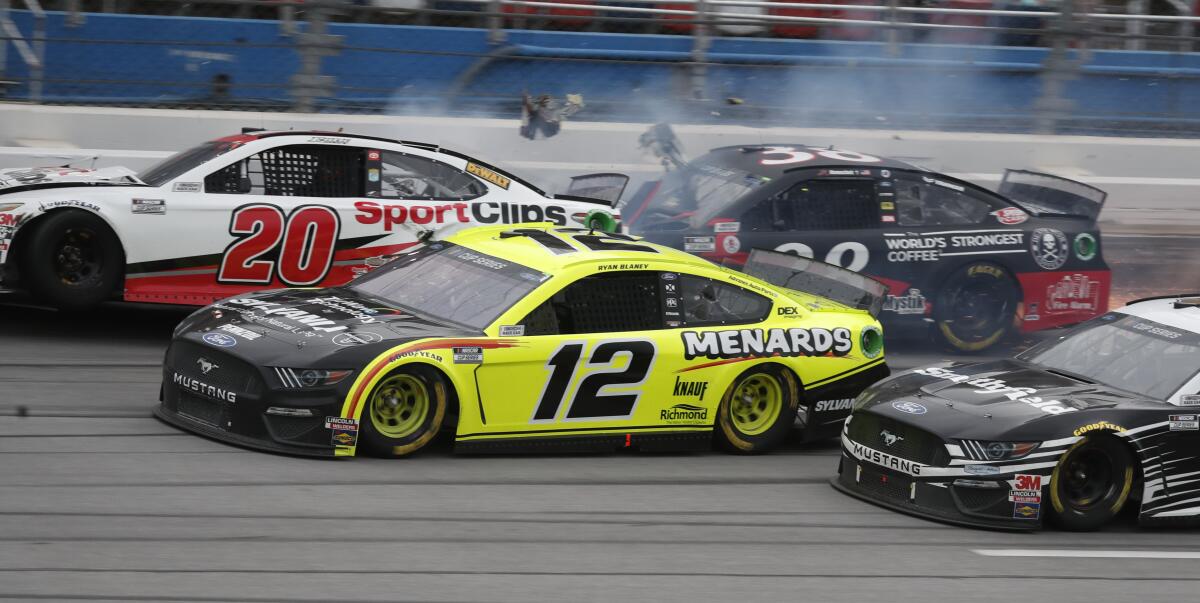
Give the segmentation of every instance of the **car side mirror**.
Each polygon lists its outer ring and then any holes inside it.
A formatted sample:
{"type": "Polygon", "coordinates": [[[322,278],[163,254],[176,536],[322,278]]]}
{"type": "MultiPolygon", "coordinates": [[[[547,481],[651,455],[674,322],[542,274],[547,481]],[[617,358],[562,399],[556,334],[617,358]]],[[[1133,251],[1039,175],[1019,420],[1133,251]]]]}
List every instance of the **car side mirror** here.
{"type": "Polygon", "coordinates": [[[243,194],[251,192],[252,188],[252,183],[250,178],[246,177],[240,177],[238,180],[237,192],[243,194]]]}

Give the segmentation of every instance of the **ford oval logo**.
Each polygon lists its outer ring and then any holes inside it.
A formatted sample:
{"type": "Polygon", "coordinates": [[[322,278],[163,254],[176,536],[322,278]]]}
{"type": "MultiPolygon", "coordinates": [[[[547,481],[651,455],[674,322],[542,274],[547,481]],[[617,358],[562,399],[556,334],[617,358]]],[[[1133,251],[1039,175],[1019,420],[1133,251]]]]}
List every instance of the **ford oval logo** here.
{"type": "Polygon", "coordinates": [[[907,401],[898,401],[892,403],[892,407],[899,411],[909,414],[920,415],[927,413],[927,408],[923,405],[915,402],[907,401]]]}
{"type": "Polygon", "coordinates": [[[237,344],[237,340],[232,336],[227,334],[211,332],[202,336],[202,340],[212,345],[220,347],[232,347],[237,344]]]}

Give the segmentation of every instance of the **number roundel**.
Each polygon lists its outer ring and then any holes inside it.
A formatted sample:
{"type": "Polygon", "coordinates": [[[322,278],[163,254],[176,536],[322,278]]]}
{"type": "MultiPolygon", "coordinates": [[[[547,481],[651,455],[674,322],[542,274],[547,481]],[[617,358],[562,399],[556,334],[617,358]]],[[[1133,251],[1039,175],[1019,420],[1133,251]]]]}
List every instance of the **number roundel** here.
{"type": "Polygon", "coordinates": [[[218,275],[218,281],[226,283],[269,284],[276,278],[290,286],[306,286],[316,284],[325,278],[332,264],[336,244],[340,231],[340,220],[335,210],[325,206],[309,205],[297,207],[287,218],[281,208],[268,204],[252,204],[236,208],[231,217],[229,232],[237,238],[225,251],[218,275]]]}
{"type": "Polygon", "coordinates": [[[531,419],[533,423],[555,421],[565,400],[568,408],[562,420],[588,420],[622,418],[631,416],[641,395],[638,390],[608,393],[601,391],[607,386],[620,388],[640,385],[645,381],[653,365],[657,350],[653,342],[646,340],[619,340],[601,342],[594,347],[588,360],[581,364],[586,342],[578,341],[563,343],[546,364],[550,374],[538,404],[531,419]],[[579,381],[573,396],[568,397],[571,384],[579,373],[585,373],[579,381]],[[628,360],[622,368],[613,367],[620,355],[628,360]]]}

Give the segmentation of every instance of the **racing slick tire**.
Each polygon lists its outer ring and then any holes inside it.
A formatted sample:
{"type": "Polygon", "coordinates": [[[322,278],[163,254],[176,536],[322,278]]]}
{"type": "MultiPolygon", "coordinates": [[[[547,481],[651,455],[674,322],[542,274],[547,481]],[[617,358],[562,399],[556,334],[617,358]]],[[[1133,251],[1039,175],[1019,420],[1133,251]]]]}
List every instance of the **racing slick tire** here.
{"type": "Polygon", "coordinates": [[[23,250],[21,262],[21,277],[35,297],[45,303],[64,310],[82,310],[91,308],[112,298],[114,292],[122,281],[125,261],[122,247],[116,235],[102,219],[84,211],[74,210],[61,210],[52,213],[36,224],[30,240],[23,250]]]}
{"type": "Polygon", "coordinates": [[[1006,268],[992,262],[975,262],[956,269],[946,278],[936,298],[933,312],[935,337],[952,351],[969,353],[983,351],[1001,341],[1011,332],[1021,298],[1019,286],[1016,280],[1006,268]]]}
{"type": "Polygon", "coordinates": [[[1129,497],[1135,478],[1135,460],[1128,447],[1112,436],[1088,436],[1073,445],[1064,455],[1051,475],[1050,492],[1054,522],[1064,529],[1072,531],[1091,531],[1103,526],[1119,514],[1129,497]]]}
{"type": "Polygon", "coordinates": [[[370,395],[361,420],[361,433],[358,445],[372,456],[401,457],[410,455],[422,449],[437,436],[447,416],[449,399],[448,382],[434,369],[417,365],[410,365],[392,372],[379,382],[370,395]]]}
{"type": "Polygon", "coordinates": [[[760,454],[779,446],[791,433],[800,398],[799,385],[791,372],[775,364],[764,364],[747,370],[735,379],[725,393],[718,407],[716,434],[720,447],[736,454],[760,454]]]}

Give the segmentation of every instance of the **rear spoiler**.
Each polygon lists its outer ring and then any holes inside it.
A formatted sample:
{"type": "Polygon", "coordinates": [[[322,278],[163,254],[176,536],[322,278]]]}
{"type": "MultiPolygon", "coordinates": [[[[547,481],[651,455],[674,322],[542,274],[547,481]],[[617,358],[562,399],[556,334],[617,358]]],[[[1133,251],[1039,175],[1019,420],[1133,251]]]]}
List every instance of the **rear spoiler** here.
{"type": "Polygon", "coordinates": [[[866,311],[873,317],[878,317],[888,290],[887,285],[863,275],[838,266],[791,254],[753,248],[743,270],[747,274],[781,288],[822,297],[853,308],[866,311]]]}
{"type": "Polygon", "coordinates": [[[1026,210],[1035,215],[1050,216],[1068,216],[1081,217],[1093,221],[1097,219],[1107,196],[1106,192],[1086,184],[1057,176],[1030,171],[1006,169],[998,190],[999,193],[1008,197],[1026,210]]]}
{"type": "Polygon", "coordinates": [[[571,182],[564,196],[568,198],[586,199],[599,201],[607,203],[611,207],[616,207],[630,179],[627,175],[616,173],[595,173],[571,177],[571,182]]]}

